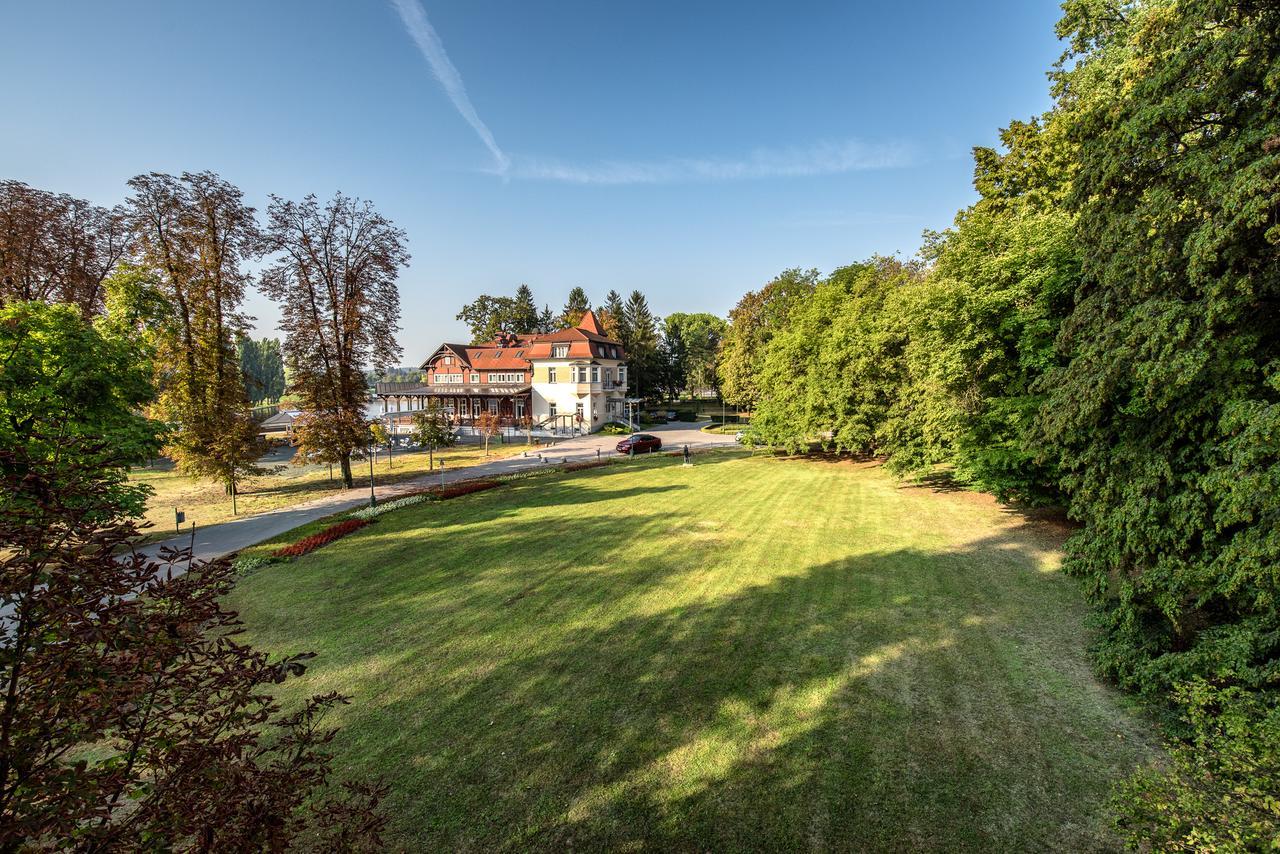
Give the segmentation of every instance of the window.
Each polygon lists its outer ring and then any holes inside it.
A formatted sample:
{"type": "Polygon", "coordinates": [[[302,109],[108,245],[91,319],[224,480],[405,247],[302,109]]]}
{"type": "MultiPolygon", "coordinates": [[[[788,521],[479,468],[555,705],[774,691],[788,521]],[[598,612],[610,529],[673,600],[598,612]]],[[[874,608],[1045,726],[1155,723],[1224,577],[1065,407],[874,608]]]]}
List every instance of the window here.
{"type": "Polygon", "coordinates": [[[461,384],[463,381],[463,375],[460,373],[445,373],[447,374],[436,373],[434,376],[435,382],[441,384],[461,384]]]}
{"type": "Polygon", "coordinates": [[[606,366],[605,371],[605,383],[610,385],[613,381],[613,369],[606,366]]]}
{"type": "Polygon", "coordinates": [[[611,345],[609,348],[611,357],[616,359],[618,356],[618,351],[616,346],[611,345]]]}
{"type": "Polygon", "coordinates": [[[569,349],[568,345],[555,345],[552,349],[552,358],[562,359],[567,358],[569,349]]]}
{"type": "Polygon", "coordinates": [[[557,415],[557,405],[553,402],[549,404],[549,417],[554,419],[557,415]]]}
{"type": "Polygon", "coordinates": [[[450,354],[443,357],[443,364],[448,365],[453,365],[453,358],[450,354]]]}
{"type": "Polygon", "coordinates": [[[520,373],[496,373],[490,372],[488,376],[489,383],[521,383],[524,379],[524,375],[520,373]]]}
{"type": "Polygon", "coordinates": [[[516,400],[514,404],[514,414],[517,419],[523,419],[525,415],[525,403],[523,399],[519,400],[516,400]]]}
{"type": "Polygon", "coordinates": [[[591,370],[591,382],[596,383],[600,382],[600,370],[598,366],[592,366],[590,370],[591,370]]]}
{"type": "Polygon", "coordinates": [[[627,369],[625,365],[618,367],[618,380],[619,384],[625,385],[627,381],[627,375],[626,373],[627,369]]]}
{"type": "Polygon", "coordinates": [[[584,420],[584,405],[581,401],[575,404],[575,420],[580,421],[584,420]]]}
{"type": "Polygon", "coordinates": [[[472,372],[470,376],[470,382],[477,385],[480,381],[480,374],[472,372]]]}
{"type": "Polygon", "coordinates": [[[496,399],[490,399],[487,401],[489,413],[493,415],[497,415],[499,410],[499,401],[496,399]]]}
{"type": "Polygon", "coordinates": [[[548,383],[557,383],[557,371],[555,367],[548,367],[548,383]]]}
{"type": "Polygon", "coordinates": [[[478,399],[472,399],[472,413],[473,417],[478,417],[481,413],[481,401],[478,399]]]}

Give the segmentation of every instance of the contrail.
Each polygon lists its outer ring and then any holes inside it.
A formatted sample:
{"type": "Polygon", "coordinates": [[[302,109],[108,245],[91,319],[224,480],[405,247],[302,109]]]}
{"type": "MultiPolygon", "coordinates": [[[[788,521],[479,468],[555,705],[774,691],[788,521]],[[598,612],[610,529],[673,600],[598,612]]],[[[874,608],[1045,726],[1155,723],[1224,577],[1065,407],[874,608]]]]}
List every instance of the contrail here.
{"type": "Polygon", "coordinates": [[[438,35],[430,23],[424,10],[418,0],[392,0],[408,32],[429,64],[435,76],[461,116],[466,120],[495,158],[497,174],[505,176],[510,166],[510,159],[498,145],[491,132],[476,111],[467,93],[461,75],[450,60],[438,35]]]}

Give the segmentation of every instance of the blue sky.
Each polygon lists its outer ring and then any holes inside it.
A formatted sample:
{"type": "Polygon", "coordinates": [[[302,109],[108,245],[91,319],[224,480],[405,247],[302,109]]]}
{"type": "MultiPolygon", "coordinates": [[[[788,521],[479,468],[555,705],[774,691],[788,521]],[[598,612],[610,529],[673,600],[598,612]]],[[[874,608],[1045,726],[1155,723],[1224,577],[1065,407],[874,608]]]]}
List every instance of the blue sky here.
{"type": "MultiPolygon", "coordinates": [[[[830,268],[878,253],[913,255],[923,230],[946,227],[957,209],[972,202],[970,147],[994,144],[999,126],[1048,108],[1046,72],[1061,51],[1052,31],[1058,6],[1044,0],[873,3],[495,2],[488,0],[222,0],[215,2],[0,2],[0,78],[5,79],[0,175],[108,204],[124,200],[126,179],[143,171],[215,170],[241,187],[252,204],[265,209],[268,194],[329,196],[336,190],[371,200],[408,232],[412,263],[401,279],[404,362],[416,363],[442,339],[466,339],[457,308],[478,293],[511,293],[522,281],[555,310],[578,284],[598,303],[609,289],[644,291],[655,311],[728,311],[740,296],[790,266],[830,268]]],[[[247,305],[263,334],[273,334],[277,312],[256,294],[247,305]]]]}

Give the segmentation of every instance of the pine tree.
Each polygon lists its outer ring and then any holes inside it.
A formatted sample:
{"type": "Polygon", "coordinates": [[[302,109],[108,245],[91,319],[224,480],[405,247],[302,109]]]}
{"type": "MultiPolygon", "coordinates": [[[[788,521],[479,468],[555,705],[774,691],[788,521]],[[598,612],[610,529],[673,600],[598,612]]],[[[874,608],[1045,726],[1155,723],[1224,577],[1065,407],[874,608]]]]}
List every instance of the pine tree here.
{"type": "Polygon", "coordinates": [[[625,341],[624,322],[625,306],[619,293],[615,290],[609,290],[603,307],[599,313],[599,318],[606,335],[618,341],[625,341]]]}
{"type": "Polygon", "coordinates": [[[560,318],[561,325],[565,327],[575,327],[580,322],[582,317],[591,307],[590,301],[582,287],[574,287],[570,292],[562,314],[560,318]]]}
{"type": "Polygon", "coordinates": [[[653,385],[659,339],[656,319],[648,307],[646,298],[639,290],[632,290],[623,311],[623,326],[628,334],[623,342],[627,355],[629,368],[628,376],[633,395],[640,396],[643,389],[650,390],[653,385]]]}
{"type": "Polygon", "coordinates": [[[509,323],[509,331],[519,334],[529,333],[536,331],[539,320],[539,315],[531,288],[527,284],[521,283],[517,289],[509,323]]]}

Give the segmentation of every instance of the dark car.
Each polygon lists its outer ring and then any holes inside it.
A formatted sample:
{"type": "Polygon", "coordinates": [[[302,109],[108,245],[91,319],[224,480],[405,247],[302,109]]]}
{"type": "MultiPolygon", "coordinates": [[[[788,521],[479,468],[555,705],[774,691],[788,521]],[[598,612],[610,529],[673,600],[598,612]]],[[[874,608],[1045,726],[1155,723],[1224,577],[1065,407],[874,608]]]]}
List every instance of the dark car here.
{"type": "Polygon", "coordinates": [[[616,447],[617,451],[622,454],[655,452],[661,449],[662,445],[661,440],[655,436],[648,434],[633,434],[620,441],[616,447]]]}

